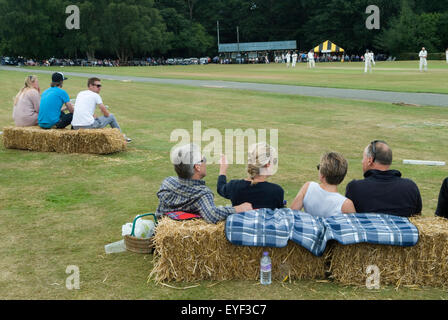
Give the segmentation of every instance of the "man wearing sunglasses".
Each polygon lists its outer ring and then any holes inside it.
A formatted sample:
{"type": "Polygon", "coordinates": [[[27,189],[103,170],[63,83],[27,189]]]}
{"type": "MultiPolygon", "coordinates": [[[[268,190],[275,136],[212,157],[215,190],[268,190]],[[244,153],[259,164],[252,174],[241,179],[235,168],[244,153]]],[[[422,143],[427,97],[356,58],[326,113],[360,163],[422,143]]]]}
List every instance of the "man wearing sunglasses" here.
{"type": "Polygon", "coordinates": [[[392,163],[392,151],[386,142],[379,140],[373,141],[365,148],[362,163],[364,175],[364,180],[354,180],[349,183],[346,188],[346,197],[352,200],[358,213],[380,213],[406,217],[416,215],[420,215],[422,210],[422,199],[418,187],[412,180],[401,177],[401,173],[396,170],[389,170],[392,163]]]}
{"type": "MultiPolygon", "coordinates": [[[[100,93],[102,87],[100,78],[89,78],[87,84],[88,90],[81,91],[77,96],[74,108],[74,112],[73,116],[72,125],[75,130],[80,129],[98,129],[103,128],[109,125],[113,128],[121,129],[114,115],[109,112],[103,102],[100,93]],[[96,117],[94,113],[97,105],[103,114],[101,117],[96,117]]],[[[132,140],[124,135],[127,142],[131,142],[132,140]]]]}

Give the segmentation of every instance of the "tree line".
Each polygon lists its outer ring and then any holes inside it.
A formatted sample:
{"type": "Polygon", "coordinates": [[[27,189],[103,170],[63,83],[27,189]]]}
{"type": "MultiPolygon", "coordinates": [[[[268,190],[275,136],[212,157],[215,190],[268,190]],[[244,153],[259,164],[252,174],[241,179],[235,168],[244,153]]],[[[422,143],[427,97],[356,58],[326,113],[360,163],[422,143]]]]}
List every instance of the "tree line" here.
{"type": "Polygon", "coordinates": [[[51,57],[86,58],[113,57],[126,61],[134,57],[157,56],[166,57],[216,55],[218,42],[217,21],[219,21],[219,38],[221,43],[233,43],[237,41],[237,26],[239,30],[239,42],[297,40],[299,50],[308,50],[326,40],[330,40],[352,53],[362,53],[367,48],[380,52],[395,55],[405,52],[418,52],[423,45],[431,52],[443,52],[448,46],[448,0],[418,1],[414,0],[326,0],[321,2],[304,0],[88,0],[0,0],[0,55],[21,56],[40,59],[51,57]],[[373,4],[380,9],[380,29],[369,30],[365,24],[367,17],[366,8],[373,4]],[[66,7],[76,5],[80,11],[80,29],[70,29],[66,27],[67,14],[66,7]]]}

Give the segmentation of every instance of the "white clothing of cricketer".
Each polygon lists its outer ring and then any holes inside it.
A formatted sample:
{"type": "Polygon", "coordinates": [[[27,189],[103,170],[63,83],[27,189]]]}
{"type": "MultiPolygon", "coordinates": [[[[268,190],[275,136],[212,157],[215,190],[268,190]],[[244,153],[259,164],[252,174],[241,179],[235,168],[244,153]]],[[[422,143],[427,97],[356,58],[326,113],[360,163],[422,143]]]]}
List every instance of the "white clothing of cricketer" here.
{"type": "Polygon", "coordinates": [[[368,71],[372,72],[372,65],[375,65],[374,57],[374,53],[372,52],[366,52],[364,58],[365,56],[365,68],[364,72],[367,73],[368,71]]]}
{"type": "Polygon", "coordinates": [[[419,68],[420,72],[422,72],[424,66],[424,70],[427,71],[428,68],[426,67],[428,66],[427,61],[427,55],[428,55],[427,51],[423,48],[420,52],[419,54],[420,60],[420,64],[419,68]]]}
{"type": "Polygon", "coordinates": [[[308,64],[310,68],[315,68],[315,63],[314,54],[311,50],[309,53],[308,51],[308,64]]]}
{"type": "Polygon", "coordinates": [[[295,51],[292,55],[292,67],[295,67],[297,62],[298,55],[295,51]]]}

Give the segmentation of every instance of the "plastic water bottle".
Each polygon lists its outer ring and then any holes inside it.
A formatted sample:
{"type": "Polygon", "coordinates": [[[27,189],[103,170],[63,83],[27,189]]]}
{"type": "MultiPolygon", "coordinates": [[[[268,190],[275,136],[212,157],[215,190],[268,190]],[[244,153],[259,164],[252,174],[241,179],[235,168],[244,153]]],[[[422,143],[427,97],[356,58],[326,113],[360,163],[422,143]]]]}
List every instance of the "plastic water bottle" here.
{"type": "Polygon", "coordinates": [[[105,245],[105,250],[106,254],[117,253],[123,252],[126,251],[126,247],[124,241],[125,240],[121,240],[119,241],[105,245]]]}
{"type": "Polygon", "coordinates": [[[260,283],[264,285],[268,285],[271,284],[271,260],[268,252],[263,252],[263,257],[261,258],[260,265],[260,283]]]}

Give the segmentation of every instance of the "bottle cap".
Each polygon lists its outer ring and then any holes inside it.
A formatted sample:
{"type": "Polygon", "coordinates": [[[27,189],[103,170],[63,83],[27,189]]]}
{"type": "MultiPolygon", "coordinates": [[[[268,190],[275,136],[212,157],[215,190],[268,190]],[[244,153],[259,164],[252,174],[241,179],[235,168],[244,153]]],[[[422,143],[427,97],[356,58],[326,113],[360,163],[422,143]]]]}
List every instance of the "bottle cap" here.
{"type": "Polygon", "coordinates": [[[269,252],[263,252],[263,253],[264,256],[268,256],[269,254],[269,252]]]}

